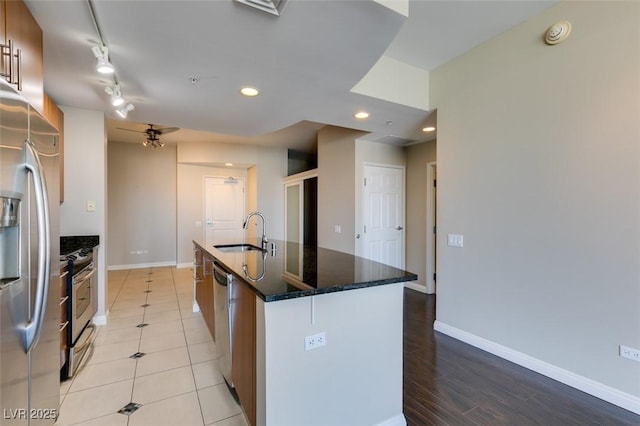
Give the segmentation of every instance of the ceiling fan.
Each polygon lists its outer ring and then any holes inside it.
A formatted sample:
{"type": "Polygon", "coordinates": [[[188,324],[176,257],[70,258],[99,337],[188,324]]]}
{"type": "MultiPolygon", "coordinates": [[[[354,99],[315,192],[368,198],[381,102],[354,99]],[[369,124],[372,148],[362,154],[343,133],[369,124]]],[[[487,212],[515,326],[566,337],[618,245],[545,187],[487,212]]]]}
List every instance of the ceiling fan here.
{"type": "Polygon", "coordinates": [[[129,129],[123,128],[117,128],[123,130],[146,134],[146,138],[142,142],[143,146],[147,147],[150,146],[153,148],[163,147],[164,143],[160,141],[159,137],[162,135],[173,132],[180,129],[176,127],[154,128],[154,124],[148,124],[149,128],[143,131],[129,129]]]}

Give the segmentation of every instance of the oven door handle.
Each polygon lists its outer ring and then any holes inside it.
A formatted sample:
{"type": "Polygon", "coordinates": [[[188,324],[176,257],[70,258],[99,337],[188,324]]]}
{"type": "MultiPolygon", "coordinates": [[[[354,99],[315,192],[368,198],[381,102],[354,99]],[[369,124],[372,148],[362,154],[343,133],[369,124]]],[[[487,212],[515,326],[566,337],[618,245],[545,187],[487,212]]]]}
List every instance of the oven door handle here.
{"type": "Polygon", "coordinates": [[[77,277],[73,277],[74,285],[75,286],[77,286],[77,284],[86,280],[93,276],[95,274],[96,270],[95,268],[91,268],[91,269],[92,270],[87,273],[77,277]]]}
{"type": "Polygon", "coordinates": [[[36,345],[40,337],[44,320],[47,300],[50,276],[50,221],[48,201],[48,194],[44,172],[37,151],[28,139],[24,146],[26,171],[32,175],[33,179],[35,203],[36,207],[38,239],[38,252],[37,283],[33,317],[19,327],[23,348],[26,354],[36,345]]]}

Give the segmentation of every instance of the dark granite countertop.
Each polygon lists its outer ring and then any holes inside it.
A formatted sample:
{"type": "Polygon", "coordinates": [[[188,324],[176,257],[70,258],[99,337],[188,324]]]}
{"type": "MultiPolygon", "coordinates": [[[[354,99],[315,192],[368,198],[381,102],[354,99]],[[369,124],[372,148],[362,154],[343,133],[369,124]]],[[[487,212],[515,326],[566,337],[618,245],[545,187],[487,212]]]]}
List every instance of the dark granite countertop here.
{"type": "MultiPolygon", "coordinates": [[[[306,246],[290,242],[271,241],[267,251],[224,252],[214,247],[205,247],[204,242],[193,240],[195,244],[207,252],[231,273],[245,283],[263,300],[267,302],[382,285],[416,280],[418,275],[346,253],[323,248],[306,246]],[[277,249],[274,255],[270,249],[272,242],[276,244],[277,249]]],[[[242,242],[260,247],[260,242],[257,240],[242,242]]]]}
{"type": "Polygon", "coordinates": [[[81,235],[77,236],[60,236],[60,255],[65,255],[72,252],[82,248],[93,248],[99,245],[99,235],[81,235]]]}

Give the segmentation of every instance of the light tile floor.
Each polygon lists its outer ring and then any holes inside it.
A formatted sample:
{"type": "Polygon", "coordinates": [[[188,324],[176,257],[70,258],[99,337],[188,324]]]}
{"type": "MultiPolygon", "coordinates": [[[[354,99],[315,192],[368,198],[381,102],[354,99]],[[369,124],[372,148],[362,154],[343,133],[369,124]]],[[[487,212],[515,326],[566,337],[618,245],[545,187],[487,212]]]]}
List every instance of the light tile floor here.
{"type": "Polygon", "coordinates": [[[247,426],[242,410],[231,396],[218,369],[216,348],[200,313],[192,313],[193,293],[192,269],[158,268],[134,269],[108,272],[108,324],[99,327],[91,357],[81,371],[72,379],[62,383],[60,415],[56,425],[111,426],[211,425],[222,426],[247,426]],[[131,401],[142,406],[130,415],[117,413],[131,401]],[[139,351],[146,354],[137,360],[129,357],[139,351]],[[143,327],[136,327],[140,324],[149,324],[143,327]]]}

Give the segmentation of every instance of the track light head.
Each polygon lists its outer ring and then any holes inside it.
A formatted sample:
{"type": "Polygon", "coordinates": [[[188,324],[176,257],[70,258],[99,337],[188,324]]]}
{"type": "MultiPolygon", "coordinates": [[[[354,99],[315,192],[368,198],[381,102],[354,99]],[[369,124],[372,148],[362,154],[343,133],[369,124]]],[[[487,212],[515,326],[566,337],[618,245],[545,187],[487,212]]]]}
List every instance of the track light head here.
{"type": "Polygon", "coordinates": [[[135,106],[132,104],[130,103],[126,105],[116,110],[116,111],[120,117],[125,118],[127,117],[129,111],[131,111],[135,109],[135,106]]]}
{"type": "Polygon", "coordinates": [[[92,51],[97,60],[97,71],[104,74],[110,74],[114,72],[114,66],[110,63],[108,54],[109,48],[101,44],[101,46],[96,46],[92,47],[92,51]]]}
{"type": "Polygon", "coordinates": [[[105,92],[109,94],[111,97],[111,102],[114,107],[122,106],[120,105],[124,104],[124,99],[121,90],[118,84],[116,84],[112,87],[107,87],[105,88],[105,92]]]}

